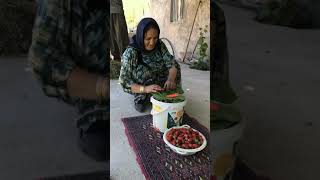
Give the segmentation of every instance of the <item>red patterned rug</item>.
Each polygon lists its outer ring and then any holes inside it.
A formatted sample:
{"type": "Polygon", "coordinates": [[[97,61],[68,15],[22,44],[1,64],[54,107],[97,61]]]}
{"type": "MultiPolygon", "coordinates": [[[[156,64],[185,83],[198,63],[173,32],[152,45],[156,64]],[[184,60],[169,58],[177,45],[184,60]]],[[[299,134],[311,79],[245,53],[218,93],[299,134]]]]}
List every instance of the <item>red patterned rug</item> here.
{"type": "MultiPolygon", "coordinates": [[[[136,158],[145,177],[149,180],[176,179],[174,180],[183,179],[191,179],[195,180],[206,179],[210,179],[210,171],[209,145],[203,150],[191,156],[182,156],[172,151],[164,142],[162,138],[163,133],[156,131],[152,126],[152,115],[145,115],[143,116],[124,118],[122,120],[126,129],[126,134],[129,142],[136,154],[136,158]]],[[[183,124],[187,124],[199,131],[209,140],[209,131],[196,120],[185,114],[183,118],[183,124]]]]}

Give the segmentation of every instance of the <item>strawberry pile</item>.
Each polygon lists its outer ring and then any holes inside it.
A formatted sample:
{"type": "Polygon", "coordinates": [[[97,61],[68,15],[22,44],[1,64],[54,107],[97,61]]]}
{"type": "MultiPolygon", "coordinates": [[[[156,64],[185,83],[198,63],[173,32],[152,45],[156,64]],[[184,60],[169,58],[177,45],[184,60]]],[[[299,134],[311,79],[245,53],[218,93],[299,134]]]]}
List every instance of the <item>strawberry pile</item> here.
{"type": "Polygon", "coordinates": [[[191,128],[181,128],[177,129],[173,128],[169,130],[166,135],[166,140],[167,138],[168,142],[177,147],[185,149],[193,149],[197,148],[201,146],[203,142],[203,139],[199,132],[195,131],[191,128]]]}

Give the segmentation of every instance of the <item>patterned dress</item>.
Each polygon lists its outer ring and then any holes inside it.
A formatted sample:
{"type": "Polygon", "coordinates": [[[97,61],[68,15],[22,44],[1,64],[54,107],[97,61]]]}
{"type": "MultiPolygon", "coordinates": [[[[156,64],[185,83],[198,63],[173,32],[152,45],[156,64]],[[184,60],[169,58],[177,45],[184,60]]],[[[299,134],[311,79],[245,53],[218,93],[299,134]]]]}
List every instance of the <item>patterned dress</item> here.
{"type": "Polygon", "coordinates": [[[177,76],[176,80],[177,84],[181,84],[181,74],[180,65],[175,61],[174,57],[170,54],[165,45],[160,39],[160,49],[147,54],[140,53],[139,49],[132,47],[128,47],[123,54],[122,59],[122,65],[120,73],[119,81],[122,86],[124,91],[128,93],[133,94],[135,97],[134,101],[137,102],[143,100],[151,96],[148,94],[142,93],[136,94],[131,91],[131,85],[134,84],[144,85],[145,86],[155,84],[159,85],[163,87],[166,81],[169,74],[169,69],[174,66],[177,68],[177,76]]]}
{"type": "Polygon", "coordinates": [[[79,111],[79,115],[77,122],[78,127],[85,129],[89,128],[90,124],[99,120],[106,121],[101,124],[107,124],[106,122],[109,118],[109,105],[107,102],[97,103],[99,102],[78,98],[71,98],[68,94],[66,87],[66,82],[73,68],[77,66],[86,70],[97,73],[106,77],[109,72],[108,38],[109,34],[109,10],[105,9],[89,9],[87,4],[88,0],[43,0],[37,2],[37,12],[32,37],[32,43],[29,52],[29,61],[32,67],[34,74],[41,86],[45,94],[50,97],[54,97],[67,103],[76,106],[79,111]]]}

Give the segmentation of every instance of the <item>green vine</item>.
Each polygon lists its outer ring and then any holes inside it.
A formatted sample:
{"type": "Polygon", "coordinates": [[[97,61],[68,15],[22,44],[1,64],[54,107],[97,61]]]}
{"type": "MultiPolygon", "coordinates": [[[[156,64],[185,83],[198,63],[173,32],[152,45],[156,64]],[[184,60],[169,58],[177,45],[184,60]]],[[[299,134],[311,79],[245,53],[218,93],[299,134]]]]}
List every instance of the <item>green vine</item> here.
{"type": "Polygon", "coordinates": [[[199,28],[200,30],[200,36],[198,42],[199,58],[200,61],[204,61],[205,59],[206,56],[207,58],[207,54],[206,52],[208,48],[208,45],[205,40],[206,39],[205,35],[208,31],[208,25],[205,25],[205,28],[199,28]]]}
{"type": "Polygon", "coordinates": [[[195,62],[190,65],[191,70],[192,69],[205,70],[209,70],[209,65],[208,61],[206,57],[208,56],[207,53],[208,45],[206,41],[206,35],[208,31],[208,25],[204,25],[206,26],[204,28],[200,27],[199,30],[200,30],[199,37],[198,41],[196,46],[198,51],[198,61],[195,62]]]}

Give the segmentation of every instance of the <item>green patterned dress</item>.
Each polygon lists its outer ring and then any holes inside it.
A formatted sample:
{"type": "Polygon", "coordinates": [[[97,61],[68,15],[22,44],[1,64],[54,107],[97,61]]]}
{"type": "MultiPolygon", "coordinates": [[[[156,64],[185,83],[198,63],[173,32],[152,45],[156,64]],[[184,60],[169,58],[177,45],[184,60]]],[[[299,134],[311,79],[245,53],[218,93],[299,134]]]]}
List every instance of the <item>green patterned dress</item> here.
{"type": "Polygon", "coordinates": [[[88,0],[46,0],[42,1],[38,1],[36,17],[33,29],[32,39],[32,43],[29,50],[29,60],[33,73],[40,84],[43,91],[47,96],[56,98],[77,107],[79,114],[77,121],[77,126],[84,129],[89,128],[90,124],[102,120],[106,125],[109,118],[109,102],[103,102],[100,103],[96,101],[70,97],[67,91],[67,80],[72,70],[77,66],[92,72],[105,76],[109,75],[109,53],[108,49],[109,23],[109,11],[104,9],[100,10],[89,10],[87,6],[88,0]]]}
{"type": "Polygon", "coordinates": [[[129,46],[123,54],[122,59],[122,63],[119,80],[125,92],[135,95],[134,101],[137,102],[143,100],[150,97],[150,94],[138,93],[140,94],[133,93],[131,90],[131,85],[134,84],[144,85],[145,86],[155,84],[159,85],[163,87],[166,81],[169,74],[169,69],[174,66],[177,68],[177,76],[176,80],[177,84],[181,84],[181,71],[180,66],[171,54],[170,54],[165,45],[160,39],[160,48],[147,54],[140,53],[139,49],[129,46]]]}

